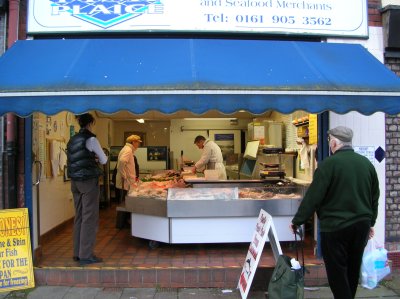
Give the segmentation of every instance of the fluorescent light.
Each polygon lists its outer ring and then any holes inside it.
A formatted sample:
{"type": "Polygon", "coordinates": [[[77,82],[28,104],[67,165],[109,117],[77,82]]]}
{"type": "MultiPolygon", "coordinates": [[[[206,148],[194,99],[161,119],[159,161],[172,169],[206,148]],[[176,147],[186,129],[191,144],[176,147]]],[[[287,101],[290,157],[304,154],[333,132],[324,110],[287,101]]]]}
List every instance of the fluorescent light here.
{"type": "Polygon", "coordinates": [[[235,120],[238,118],[184,118],[184,120],[189,120],[204,121],[220,120],[225,120],[229,121],[231,120],[235,120]]]}
{"type": "Polygon", "coordinates": [[[136,122],[143,123],[146,121],[144,119],[135,119],[138,121],[136,122]]]}

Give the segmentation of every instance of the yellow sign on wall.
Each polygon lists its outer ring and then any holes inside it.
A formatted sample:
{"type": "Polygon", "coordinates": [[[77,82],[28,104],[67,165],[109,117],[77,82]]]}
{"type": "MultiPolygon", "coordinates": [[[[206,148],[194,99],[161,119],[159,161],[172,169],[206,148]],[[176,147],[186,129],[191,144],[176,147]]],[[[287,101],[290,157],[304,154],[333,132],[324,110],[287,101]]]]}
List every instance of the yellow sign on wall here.
{"type": "Polygon", "coordinates": [[[35,287],[34,280],[29,224],[28,209],[24,208],[18,209],[0,210],[0,291],[8,291],[35,287]]]}
{"type": "Polygon", "coordinates": [[[309,114],[309,144],[317,144],[318,139],[317,118],[317,114],[309,114]]]}

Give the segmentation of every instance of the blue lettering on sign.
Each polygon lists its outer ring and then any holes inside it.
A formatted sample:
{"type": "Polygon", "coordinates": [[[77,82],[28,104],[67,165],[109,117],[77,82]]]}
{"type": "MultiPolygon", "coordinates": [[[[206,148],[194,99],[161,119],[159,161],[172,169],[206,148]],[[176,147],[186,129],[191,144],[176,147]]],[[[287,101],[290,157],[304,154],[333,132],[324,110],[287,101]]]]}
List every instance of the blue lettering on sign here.
{"type": "Polygon", "coordinates": [[[68,14],[79,19],[103,28],[108,28],[136,17],[142,16],[144,14],[163,14],[164,8],[161,0],[131,0],[127,1],[121,0],[83,0],[79,1],[75,0],[51,0],[52,15],[57,16],[57,15],[68,14]]]}

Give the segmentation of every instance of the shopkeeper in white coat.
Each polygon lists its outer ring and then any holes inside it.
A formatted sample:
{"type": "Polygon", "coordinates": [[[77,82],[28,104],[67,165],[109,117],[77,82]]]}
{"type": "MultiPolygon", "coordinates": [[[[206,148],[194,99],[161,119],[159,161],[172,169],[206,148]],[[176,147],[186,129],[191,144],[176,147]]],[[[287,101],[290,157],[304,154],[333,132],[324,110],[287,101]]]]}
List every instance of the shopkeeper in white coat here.
{"type": "Polygon", "coordinates": [[[216,170],[218,173],[218,180],[226,180],[227,178],[225,167],[223,163],[223,158],[221,150],[219,146],[215,142],[205,138],[205,137],[200,135],[195,138],[194,143],[198,148],[202,150],[202,154],[200,160],[194,165],[197,171],[206,169],[211,170],[216,170]]]}

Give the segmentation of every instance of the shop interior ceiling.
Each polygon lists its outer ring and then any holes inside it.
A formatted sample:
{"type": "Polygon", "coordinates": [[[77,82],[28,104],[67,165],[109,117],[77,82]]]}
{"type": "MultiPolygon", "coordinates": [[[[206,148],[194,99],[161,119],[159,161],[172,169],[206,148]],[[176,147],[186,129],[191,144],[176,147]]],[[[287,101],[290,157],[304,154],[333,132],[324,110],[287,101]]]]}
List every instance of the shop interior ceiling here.
{"type": "Polygon", "coordinates": [[[170,114],[166,114],[161,112],[155,111],[150,111],[146,113],[142,114],[134,114],[128,111],[120,111],[112,114],[108,114],[96,111],[96,115],[100,118],[106,118],[111,119],[115,121],[132,121],[138,119],[143,119],[146,121],[167,121],[173,119],[196,118],[225,118],[229,119],[234,118],[240,119],[263,118],[269,118],[273,111],[269,111],[260,115],[251,113],[246,111],[239,111],[232,114],[227,115],[222,113],[215,110],[212,110],[200,115],[192,113],[188,111],[179,111],[175,113],[170,114]]]}

